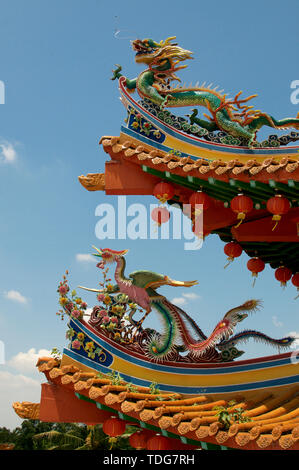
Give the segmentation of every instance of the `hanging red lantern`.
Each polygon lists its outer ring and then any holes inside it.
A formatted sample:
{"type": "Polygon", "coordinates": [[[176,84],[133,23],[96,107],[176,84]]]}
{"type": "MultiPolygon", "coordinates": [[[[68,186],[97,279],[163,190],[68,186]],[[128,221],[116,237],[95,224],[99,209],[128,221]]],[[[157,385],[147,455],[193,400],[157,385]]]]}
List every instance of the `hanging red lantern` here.
{"type": "Polygon", "coordinates": [[[275,278],[279,281],[280,281],[282,287],[285,287],[287,282],[291,279],[292,275],[292,272],[289,268],[282,266],[278,268],[277,268],[275,272],[275,278]]]}
{"type": "Polygon", "coordinates": [[[281,195],[275,195],[274,197],[270,198],[267,202],[267,210],[271,213],[273,214],[272,220],[275,221],[275,225],[273,226],[272,231],[275,230],[276,227],[282,216],[288,212],[290,208],[290,203],[288,199],[281,195]]]}
{"type": "Polygon", "coordinates": [[[201,210],[206,210],[211,206],[212,202],[212,200],[210,196],[204,192],[200,191],[192,193],[189,199],[189,203],[191,207],[195,209],[195,215],[201,214],[201,210]],[[200,205],[203,207],[200,210],[198,207],[196,207],[200,205]]]}
{"type": "Polygon", "coordinates": [[[233,263],[234,259],[238,257],[242,254],[243,250],[240,244],[236,243],[238,242],[231,241],[224,246],[224,252],[228,257],[227,259],[228,263],[223,267],[226,268],[232,261],[233,263]]]}
{"type": "Polygon", "coordinates": [[[254,280],[253,285],[254,285],[259,272],[263,271],[265,267],[265,265],[264,261],[257,257],[256,257],[249,259],[247,263],[247,267],[252,273],[253,278],[254,276],[254,280]]]}
{"type": "Polygon", "coordinates": [[[129,439],[129,442],[131,446],[132,447],[139,450],[148,448],[147,447],[147,441],[154,436],[155,436],[154,432],[149,430],[144,429],[136,432],[131,435],[129,439]]]}
{"type": "Polygon", "coordinates": [[[297,288],[298,294],[295,298],[296,300],[299,296],[299,272],[298,272],[293,275],[291,280],[293,285],[297,288]]]}
{"type": "Polygon", "coordinates": [[[153,190],[153,195],[163,204],[167,201],[173,198],[175,191],[174,187],[169,183],[163,181],[157,184],[156,184],[153,190]]]}
{"type": "Polygon", "coordinates": [[[161,434],[156,434],[154,437],[150,438],[147,442],[147,450],[160,450],[158,451],[165,450],[173,450],[173,446],[171,440],[171,439],[165,437],[160,435],[161,434]]]}
{"type": "Polygon", "coordinates": [[[166,207],[157,207],[153,209],[151,213],[151,218],[160,226],[164,223],[168,222],[168,221],[170,218],[170,213],[166,207]]]}
{"type": "Polygon", "coordinates": [[[103,426],[103,432],[107,435],[111,437],[115,437],[119,436],[123,434],[126,428],[126,423],[122,420],[116,417],[112,417],[104,421],[103,426]]]}
{"type": "Polygon", "coordinates": [[[233,211],[237,214],[237,218],[240,222],[234,227],[237,229],[245,218],[247,214],[251,212],[253,208],[253,202],[250,197],[246,196],[243,194],[238,194],[238,195],[234,197],[231,201],[230,206],[233,211]]]}

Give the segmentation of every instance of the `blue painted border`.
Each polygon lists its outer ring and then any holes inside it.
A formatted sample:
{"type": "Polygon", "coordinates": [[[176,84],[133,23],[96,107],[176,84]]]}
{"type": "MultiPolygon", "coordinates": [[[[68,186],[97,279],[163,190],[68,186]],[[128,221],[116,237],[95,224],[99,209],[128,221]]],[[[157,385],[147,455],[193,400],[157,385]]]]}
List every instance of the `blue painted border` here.
{"type": "MultiPolygon", "coordinates": [[[[204,387],[196,386],[194,387],[190,386],[188,387],[164,384],[159,383],[158,385],[160,390],[188,394],[207,394],[218,393],[239,392],[251,390],[262,389],[278,386],[287,385],[298,383],[298,375],[294,376],[286,377],[264,381],[241,384],[221,386],[211,386],[204,387]]],[[[92,361],[77,354],[65,348],[62,353],[64,354],[72,359],[77,361],[88,367],[96,370],[105,374],[111,371],[111,369],[96,364],[92,361]]],[[[121,377],[126,381],[142,387],[149,387],[152,382],[121,373],[121,377]]],[[[155,381],[153,376],[153,382],[155,381]]]]}
{"type": "MultiPolygon", "coordinates": [[[[72,319],[70,325],[74,324],[78,328],[79,328],[88,336],[99,345],[103,346],[103,348],[109,352],[134,365],[138,365],[144,368],[150,369],[158,371],[181,375],[207,375],[228,374],[252,370],[262,369],[286,365],[291,363],[291,357],[283,358],[251,364],[237,365],[237,363],[231,365],[224,365],[223,367],[211,368],[199,368],[193,368],[170,366],[155,363],[140,359],[136,357],[131,357],[129,351],[126,353],[106,342],[82,324],[76,320],[72,319]]],[[[92,364],[96,364],[96,362],[91,361],[92,364]]]]}
{"type": "MultiPolygon", "coordinates": [[[[153,146],[158,149],[167,153],[173,149],[162,144],[156,141],[154,141],[134,131],[133,130],[123,126],[121,126],[121,132],[144,143],[148,145],[153,146]]],[[[199,157],[193,156],[192,155],[181,152],[181,158],[189,156],[192,160],[196,161],[199,157]]],[[[211,161],[205,158],[203,158],[204,160],[209,161],[211,161]]]]}

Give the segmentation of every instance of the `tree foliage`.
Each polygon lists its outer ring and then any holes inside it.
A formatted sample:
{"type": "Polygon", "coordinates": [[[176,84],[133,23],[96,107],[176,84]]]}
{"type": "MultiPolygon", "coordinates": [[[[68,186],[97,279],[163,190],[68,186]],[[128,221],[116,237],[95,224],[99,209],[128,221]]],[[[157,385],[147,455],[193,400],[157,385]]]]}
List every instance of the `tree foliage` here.
{"type": "MultiPolygon", "coordinates": [[[[21,425],[12,431],[4,427],[0,428],[0,444],[14,444],[14,450],[109,450],[111,446],[110,438],[102,431],[102,425],[88,426],[84,424],[66,423],[47,423],[36,420],[24,420],[21,425]]],[[[130,449],[128,439],[130,435],[136,429],[128,429],[126,435],[118,437],[113,444],[113,449],[130,449]]]]}

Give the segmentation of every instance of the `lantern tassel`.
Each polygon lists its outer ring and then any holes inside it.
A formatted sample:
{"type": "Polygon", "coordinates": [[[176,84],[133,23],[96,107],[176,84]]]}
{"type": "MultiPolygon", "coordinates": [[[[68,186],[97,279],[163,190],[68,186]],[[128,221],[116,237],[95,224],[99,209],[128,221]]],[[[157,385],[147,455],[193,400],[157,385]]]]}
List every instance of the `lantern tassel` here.
{"type": "Polygon", "coordinates": [[[253,288],[255,285],[258,274],[253,272],[252,275],[254,277],[252,285],[253,288]]]}
{"type": "Polygon", "coordinates": [[[242,223],[243,220],[241,219],[238,224],[234,226],[234,228],[238,228],[242,223]]]}
{"type": "Polygon", "coordinates": [[[279,214],[275,214],[272,218],[273,221],[275,221],[275,223],[272,229],[273,232],[275,230],[277,226],[279,221],[281,220],[281,216],[279,214]]]}
{"type": "Polygon", "coordinates": [[[227,263],[224,267],[225,270],[234,260],[234,258],[228,258],[228,262],[227,263]]]}
{"type": "Polygon", "coordinates": [[[118,439],[116,438],[118,437],[110,437],[108,440],[108,441],[110,445],[109,451],[110,450],[112,450],[118,439]]]}
{"type": "Polygon", "coordinates": [[[241,219],[240,220],[237,225],[234,226],[234,228],[238,228],[242,223],[245,218],[246,214],[244,212],[240,212],[238,215],[237,219],[241,219]]]}

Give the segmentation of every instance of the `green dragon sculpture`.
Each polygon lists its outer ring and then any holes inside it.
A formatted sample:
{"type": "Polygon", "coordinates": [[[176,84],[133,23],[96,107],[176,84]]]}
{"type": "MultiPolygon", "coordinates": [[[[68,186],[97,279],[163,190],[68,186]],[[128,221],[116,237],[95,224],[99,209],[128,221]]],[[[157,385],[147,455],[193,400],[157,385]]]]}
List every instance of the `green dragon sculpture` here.
{"type": "MultiPolygon", "coordinates": [[[[259,308],[260,302],[256,300],[250,300],[239,306],[228,311],[220,322],[218,322],[212,333],[207,337],[189,315],[177,306],[168,301],[166,297],[157,293],[156,289],[164,285],[174,286],[189,287],[196,285],[198,281],[177,281],[160,274],[145,270],[133,271],[127,278],[124,273],[126,264],[124,257],[128,250],[118,251],[107,249],[97,250],[95,255],[101,258],[103,263],[116,263],[115,276],[116,284],[110,289],[110,293],[120,293],[125,294],[134,302],[145,310],[145,314],[141,320],[135,323],[140,328],[147,315],[154,309],[159,313],[164,325],[164,330],[163,334],[153,333],[146,343],[144,352],[151,358],[158,361],[171,358],[179,348],[175,343],[180,339],[183,347],[181,349],[188,351],[191,356],[197,360],[219,362],[240,356],[243,352],[236,349],[236,344],[251,338],[262,340],[266,343],[279,347],[288,347],[295,339],[288,337],[280,339],[273,339],[259,332],[249,330],[232,337],[236,325],[247,317],[249,312],[253,312],[259,308]],[[189,330],[193,331],[198,338],[194,339],[189,330]],[[217,352],[216,347],[222,352],[217,352]]],[[[99,293],[104,291],[78,286],[84,289],[99,293]]]]}
{"type": "MultiPolygon", "coordinates": [[[[198,109],[193,109],[193,113],[189,115],[190,121],[209,131],[222,130],[235,137],[240,137],[247,140],[249,148],[255,145],[257,131],[263,126],[268,126],[276,129],[291,128],[299,129],[299,112],[296,118],[287,118],[279,120],[259,110],[254,110],[252,106],[248,106],[247,102],[258,95],[252,95],[244,99],[240,99],[241,91],[232,99],[228,99],[226,95],[217,91],[217,87],[213,89],[204,85],[186,88],[182,87],[172,87],[171,82],[180,80],[174,73],[183,68],[187,65],[177,66],[182,61],[193,58],[191,52],[180,47],[171,41],[176,37],[171,37],[158,43],[151,39],[137,40],[132,41],[132,48],[136,52],[135,63],[147,64],[148,68],[139,74],[138,78],[130,79],[126,78],[126,87],[129,92],[137,91],[142,98],[146,98],[162,108],[167,107],[203,106],[210,112],[211,116],[204,114],[207,119],[198,118],[198,109]]],[[[113,72],[112,81],[120,77],[122,68],[119,64],[113,72]]]]}

